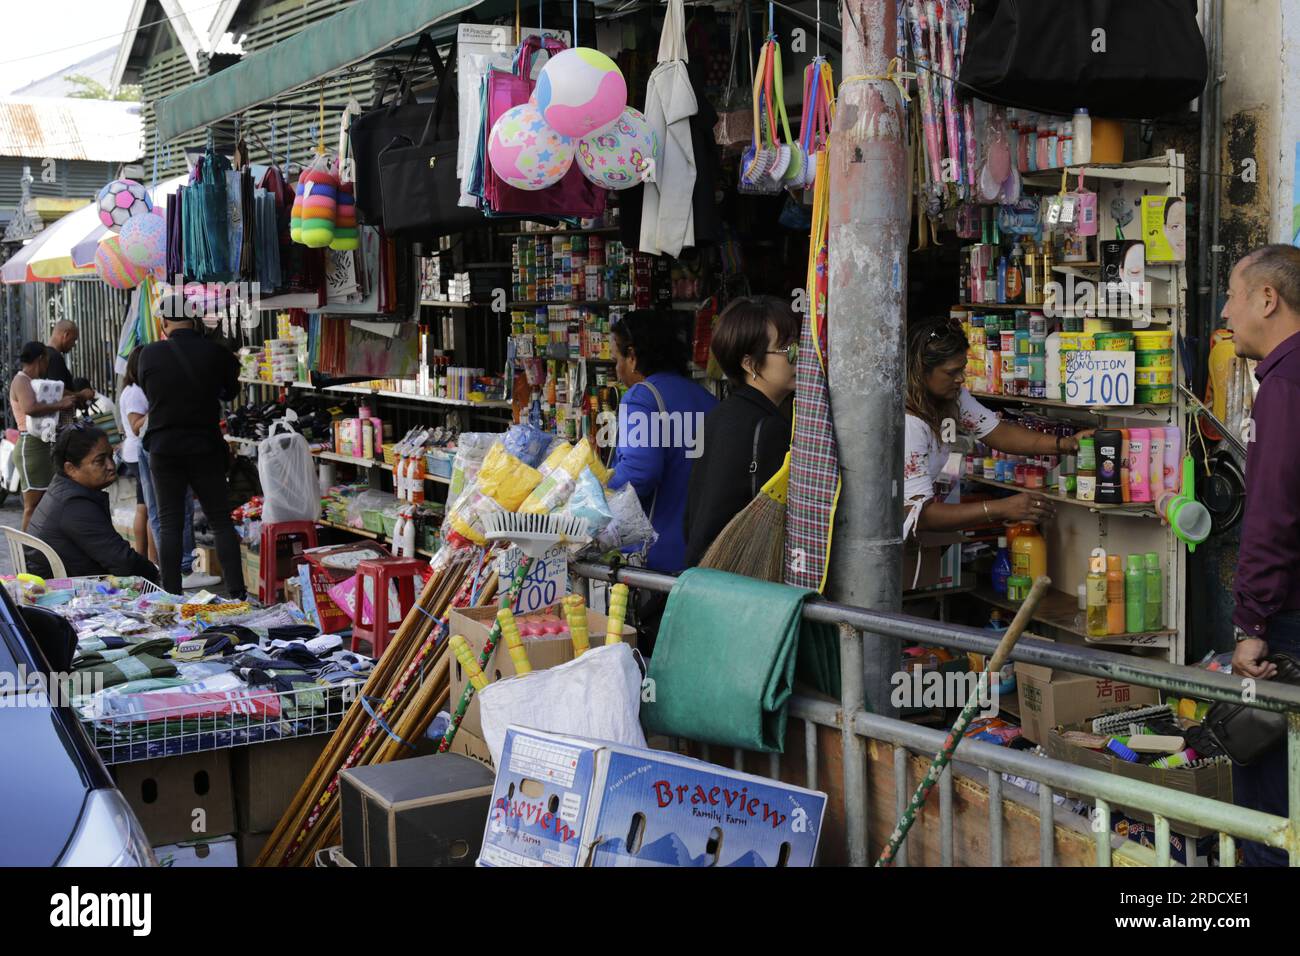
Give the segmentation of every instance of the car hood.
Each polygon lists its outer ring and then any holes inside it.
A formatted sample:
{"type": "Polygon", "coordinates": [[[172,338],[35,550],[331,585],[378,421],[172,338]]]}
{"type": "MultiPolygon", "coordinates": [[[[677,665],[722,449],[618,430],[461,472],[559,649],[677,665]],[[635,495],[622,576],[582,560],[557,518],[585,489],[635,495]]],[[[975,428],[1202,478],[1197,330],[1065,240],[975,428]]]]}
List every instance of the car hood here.
{"type": "Polygon", "coordinates": [[[0,787],[0,866],[50,866],[58,861],[75,830],[91,783],[56,711],[33,694],[0,698],[0,787]]]}

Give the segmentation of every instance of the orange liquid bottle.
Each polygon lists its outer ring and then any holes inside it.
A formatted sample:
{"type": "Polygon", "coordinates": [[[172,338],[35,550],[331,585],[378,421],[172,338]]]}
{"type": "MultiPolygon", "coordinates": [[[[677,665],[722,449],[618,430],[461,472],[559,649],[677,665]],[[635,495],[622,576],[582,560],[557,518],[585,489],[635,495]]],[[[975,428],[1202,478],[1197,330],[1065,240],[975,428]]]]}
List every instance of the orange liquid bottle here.
{"type": "Polygon", "coordinates": [[[1126,629],[1125,604],[1125,582],[1121,557],[1117,555],[1108,555],[1107,560],[1107,635],[1124,634],[1126,629]]]}

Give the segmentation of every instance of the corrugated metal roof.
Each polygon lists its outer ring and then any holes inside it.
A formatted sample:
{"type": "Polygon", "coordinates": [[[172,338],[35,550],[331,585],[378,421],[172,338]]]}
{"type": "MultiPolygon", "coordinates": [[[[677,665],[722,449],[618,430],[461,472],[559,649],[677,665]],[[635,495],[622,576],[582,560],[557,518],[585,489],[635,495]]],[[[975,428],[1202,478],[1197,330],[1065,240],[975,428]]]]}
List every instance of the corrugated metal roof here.
{"type": "Polygon", "coordinates": [[[0,156],[8,156],[113,162],[126,162],[139,159],[143,151],[143,126],[139,103],[133,102],[59,98],[23,97],[0,97],[0,156]]]}

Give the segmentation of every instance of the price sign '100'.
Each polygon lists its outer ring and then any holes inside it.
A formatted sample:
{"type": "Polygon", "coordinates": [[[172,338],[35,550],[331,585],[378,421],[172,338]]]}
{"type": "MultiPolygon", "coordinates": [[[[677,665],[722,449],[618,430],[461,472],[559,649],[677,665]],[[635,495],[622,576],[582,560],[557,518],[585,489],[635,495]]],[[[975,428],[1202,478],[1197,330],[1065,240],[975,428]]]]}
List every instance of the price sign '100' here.
{"type": "Polygon", "coordinates": [[[1065,360],[1065,401],[1073,405],[1132,405],[1134,396],[1135,352],[1079,351],[1062,352],[1065,360]]]}

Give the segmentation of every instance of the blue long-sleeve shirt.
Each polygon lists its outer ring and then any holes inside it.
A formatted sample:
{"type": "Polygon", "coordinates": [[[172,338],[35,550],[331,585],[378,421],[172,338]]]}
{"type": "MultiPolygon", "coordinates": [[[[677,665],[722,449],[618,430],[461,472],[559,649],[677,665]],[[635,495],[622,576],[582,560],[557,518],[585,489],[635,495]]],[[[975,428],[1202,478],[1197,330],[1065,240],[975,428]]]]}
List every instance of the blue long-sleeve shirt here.
{"type": "Polygon", "coordinates": [[[640,383],[630,388],[620,404],[617,449],[609,489],[616,490],[630,481],[660,537],[647,556],[647,567],[675,574],[685,567],[684,517],[691,469],[703,450],[704,415],[718,403],[715,397],[697,383],[673,373],[656,373],[647,379],[660,393],[667,414],[662,416],[652,391],[640,383]]]}

